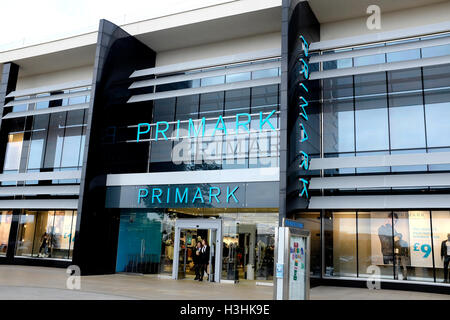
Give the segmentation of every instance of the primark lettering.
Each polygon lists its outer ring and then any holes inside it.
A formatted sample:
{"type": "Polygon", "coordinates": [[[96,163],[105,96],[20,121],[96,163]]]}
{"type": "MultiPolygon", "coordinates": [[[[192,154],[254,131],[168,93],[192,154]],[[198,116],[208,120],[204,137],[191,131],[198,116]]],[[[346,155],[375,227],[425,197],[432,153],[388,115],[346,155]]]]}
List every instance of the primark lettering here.
{"type": "MultiPolygon", "coordinates": [[[[241,114],[236,114],[233,128],[227,127],[223,117],[219,116],[216,121],[214,129],[207,136],[215,136],[218,132],[223,135],[227,135],[231,134],[231,129],[235,129],[235,134],[238,134],[240,129],[250,133],[249,125],[252,119],[252,115],[248,113],[239,113],[241,114]]],[[[166,133],[169,130],[170,126],[169,122],[165,121],[159,121],[155,124],[145,123],[139,123],[137,126],[137,142],[143,141],[144,135],[150,134],[150,129],[155,125],[155,140],[158,141],[159,139],[170,140],[166,133]]],[[[201,136],[204,137],[206,132],[206,118],[204,117],[199,120],[195,120],[191,118],[188,121],[188,137],[197,137],[201,136]],[[197,125],[197,129],[195,126],[195,122],[201,122],[197,125]]],[[[268,113],[259,112],[259,122],[258,131],[269,130],[277,131],[276,129],[270,121],[271,117],[277,112],[274,110],[268,113]]],[[[180,138],[180,130],[181,122],[179,119],[176,124],[176,139],[180,138]]],[[[229,123],[228,118],[226,123],[229,123]]]]}
{"type": "Polygon", "coordinates": [[[232,187],[228,186],[225,188],[211,186],[206,188],[198,187],[191,189],[187,187],[183,188],[175,187],[171,188],[169,187],[165,188],[157,187],[140,188],[138,191],[138,195],[137,200],[138,204],[145,200],[149,201],[152,204],[160,204],[164,203],[168,204],[172,202],[176,203],[193,204],[197,203],[208,204],[215,204],[221,203],[221,200],[227,203],[233,202],[234,203],[239,203],[236,193],[239,187],[237,186],[232,187]]]}

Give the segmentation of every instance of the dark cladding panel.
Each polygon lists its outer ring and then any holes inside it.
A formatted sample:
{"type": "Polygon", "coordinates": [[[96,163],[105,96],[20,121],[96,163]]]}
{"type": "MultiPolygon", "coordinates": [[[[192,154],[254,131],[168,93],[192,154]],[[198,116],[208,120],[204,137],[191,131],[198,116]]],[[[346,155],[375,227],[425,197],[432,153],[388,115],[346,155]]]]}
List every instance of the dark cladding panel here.
{"type": "Polygon", "coordinates": [[[131,95],[129,88],[132,82],[129,77],[135,70],[154,67],[155,59],[155,52],[117,26],[106,20],[101,20],[99,30],[94,69],[94,78],[92,88],[92,95],[88,115],[86,138],[80,193],[73,262],[80,267],[83,275],[113,273],[115,272],[119,218],[119,210],[105,209],[106,185],[106,174],[117,172],[125,173],[130,168],[138,168],[145,172],[148,164],[148,144],[138,144],[114,143],[127,133],[126,126],[137,123],[151,118],[152,107],[151,103],[129,105],[125,104],[131,95]],[[93,243],[101,239],[101,251],[93,243]]]}
{"type": "Polygon", "coordinates": [[[320,25],[310,7],[307,1],[295,1],[283,0],[282,40],[282,77],[281,108],[282,112],[281,131],[280,182],[280,219],[289,215],[289,213],[297,209],[304,209],[308,207],[310,193],[307,188],[308,198],[305,192],[302,197],[303,185],[307,186],[312,175],[319,174],[305,169],[304,160],[320,156],[320,81],[311,81],[302,74],[306,64],[309,73],[316,70],[308,62],[311,53],[305,49],[310,43],[320,41],[320,25]],[[307,101],[305,108],[307,120],[299,114],[303,111],[300,106],[307,101]],[[303,103],[300,97],[304,97],[303,103]],[[308,154],[306,158],[302,154],[308,154]],[[299,179],[303,179],[304,183],[299,179]]]}

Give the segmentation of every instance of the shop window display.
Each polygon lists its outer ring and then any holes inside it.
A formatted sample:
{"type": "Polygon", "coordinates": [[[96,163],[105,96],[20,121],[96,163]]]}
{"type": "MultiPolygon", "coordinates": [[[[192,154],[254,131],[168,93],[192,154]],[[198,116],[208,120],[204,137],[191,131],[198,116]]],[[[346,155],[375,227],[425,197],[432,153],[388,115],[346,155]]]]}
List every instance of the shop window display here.
{"type": "Polygon", "coordinates": [[[325,236],[325,277],[369,277],[373,275],[373,270],[367,269],[374,266],[382,279],[391,279],[403,281],[438,282],[448,282],[448,266],[450,262],[450,215],[449,211],[424,211],[418,210],[400,211],[359,211],[355,214],[347,212],[327,212],[324,220],[325,236]],[[357,264],[354,259],[357,256],[357,264]],[[357,272],[351,273],[357,268],[357,272]]]}
{"type": "Polygon", "coordinates": [[[76,211],[69,210],[61,211],[35,211],[27,210],[21,214],[19,223],[18,236],[16,248],[16,256],[44,258],[51,259],[68,259],[71,255],[71,251],[73,250],[74,230],[76,223],[76,211]]]}
{"type": "Polygon", "coordinates": [[[12,211],[0,211],[0,256],[6,256],[8,245],[8,241],[10,232],[12,217],[12,211]]]}

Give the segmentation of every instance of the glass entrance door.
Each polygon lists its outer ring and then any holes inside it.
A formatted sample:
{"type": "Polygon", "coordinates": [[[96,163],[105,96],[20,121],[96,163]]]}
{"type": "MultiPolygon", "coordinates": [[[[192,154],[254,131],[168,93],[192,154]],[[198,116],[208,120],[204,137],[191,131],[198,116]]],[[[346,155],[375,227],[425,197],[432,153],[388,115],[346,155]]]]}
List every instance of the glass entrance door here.
{"type": "Polygon", "coordinates": [[[197,268],[200,268],[200,264],[206,265],[205,272],[206,280],[213,282],[220,282],[221,258],[222,236],[222,220],[218,219],[177,219],[175,226],[175,240],[173,272],[172,275],[173,279],[179,279],[190,278],[195,279],[197,268]],[[209,253],[208,258],[201,261],[196,254],[197,244],[204,240],[208,243],[209,253]]]}

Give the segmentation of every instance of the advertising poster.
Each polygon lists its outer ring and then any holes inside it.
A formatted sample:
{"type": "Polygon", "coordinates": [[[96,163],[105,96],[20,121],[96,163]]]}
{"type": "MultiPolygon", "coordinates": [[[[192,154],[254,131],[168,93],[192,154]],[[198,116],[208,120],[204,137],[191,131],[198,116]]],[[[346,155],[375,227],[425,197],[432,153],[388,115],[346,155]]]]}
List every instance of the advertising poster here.
{"type": "Polygon", "coordinates": [[[393,265],[394,256],[405,257],[408,266],[417,267],[433,268],[431,236],[430,217],[428,211],[407,211],[403,212],[394,212],[394,220],[388,212],[371,212],[370,217],[371,249],[372,264],[377,265],[393,265]]]}
{"type": "Polygon", "coordinates": [[[295,236],[291,236],[289,245],[290,249],[289,260],[289,300],[305,300],[305,294],[306,274],[305,270],[306,266],[306,242],[304,237],[295,236]]]}
{"type": "Polygon", "coordinates": [[[422,267],[433,268],[433,261],[431,239],[431,233],[429,211],[409,211],[409,226],[410,242],[409,249],[411,260],[411,266],[416,267],[422,267]]]}

